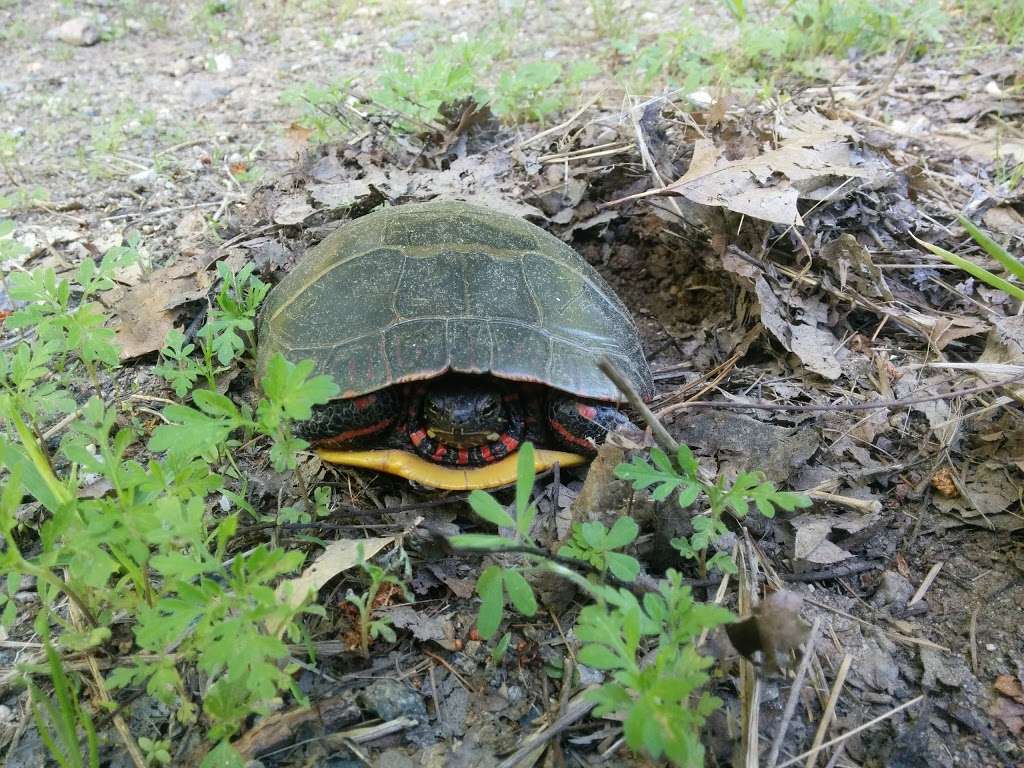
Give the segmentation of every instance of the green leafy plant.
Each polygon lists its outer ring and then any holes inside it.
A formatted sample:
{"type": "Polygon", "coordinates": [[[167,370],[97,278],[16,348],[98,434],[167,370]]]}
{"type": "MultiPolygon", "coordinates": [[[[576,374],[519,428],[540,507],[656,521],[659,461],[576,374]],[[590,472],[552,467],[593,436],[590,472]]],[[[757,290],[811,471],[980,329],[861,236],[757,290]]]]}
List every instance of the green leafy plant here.
{"type": "MultiPolygon", "coordinates": [[[[193,665],[203,676],[202,700],[213,740],[228,737],[250,713],[265,712],[283,689],[302,700],[287,666],[280,665],[289,653],[275,626],[293,641],[299,638],[295,617],[303,610],[277,598],[272,583],[302,565],[303,553],[269,549],[264,544],[228,559],[227,548],[237,529],[238,514],[227,515],[208,531],[205,499],[213,493],[226,493],[222,479],[205,460],[188,451],[170,451],[165,459],[144,465],[131,458],[138,435],[132,427],[117,427],[116,414],[95,397],[87,403],[60,446],[64,478],[57,475],[22,406],[27,389],[39,378],[40,359],[24,344],[4,364],[0,415],[16,437],[0,439],[0,459],[10,473],[0,500],[0,530],[6,543],[0,562],[7,575],[4,618],[11,622],[14,612],[10,589],[22,575],[33,576],[44,608],[53,606],[62,594],[74,600],[89,625],[83,633],[65,625],[61,641],[70,647],[91,647],[109,638],[108,624],[118,614],[134,615],[136,644],[144,652],[133,666],[117,669],[109,679],[110,686],[137,685],[168,706],[175,707],[182,723],[196,722],[196,708],[179,672],[180,665],[193,665]],[[16,546],[17,509],[25,491],[40,501],[50,514],[39,530],[40,548],[30,557],[16,546]],[[79,483],[84,476],[97,478],[110,490],[102,495],[83,495],[79,483]]],[[[226,398],[204,390],[198,400],[216,413],[231,412],[226,398]]],[[[49,396],[61,409],[59,388],[49,396]]],[[[50,619],[65,624],[60,613],[52,610],[50,619]]]]}
{"type": "Polygon", "coordinates": [[[185,397],[192,389],[202,372],[201,368],[191,357],[196,345],[186,342],[186,337],[182,332],[173,328],[165,337],[165,344],[160,353],[161,362],[153,367],[153,373],[158,375],[170,384],[179,398],[185,397]]]}
{"type": "Polygon", "coordinates": [[[4,219],[0,219],[0,264],[10,260],[16,259],[28,253],[29,248],[13,237],[15,226],[13,221],[4,219]]]}
{"type": "Polygon", "coordinates": [[[7,328],[34,328],[41,342],[57,345],[59,367],[63,369],[67,357],[72,354],[83,363],[91,379],[95,379],[96,362],[112,367],[118,365],[118,349],[114,343],[114,331],[104,326],[107,320],[101,304],[91,300],[97,293],[112,289],[115,273],[138,261],[138,240],[136,234],[128,245],[109,249],[98,264],[90,258],[83,259],[76,272],[74,284],[66,278],[57,279],[55,271],[49,268],[27,272],[14,272],[9,278],[9,294],[14,299],[29,303],[4,321],[7,328]]]}
{"type": "MultiPolygon", "coordinates": [[[[484,520],[494,525],[512,531],[509,537],[487,534],[467,534],[451,537],[450,541],[454,547],[499,551],[512,547],[524,546],[536,549],[536,545],[529,535],[531,525],[537,510],[530,500],[534,481],[534,450],[531,443],[524,443],[518,451],[514,517],[490,494],[483,491],[472,491],[468,500],[473,511],[484,520]]],[[[494,564],[487,567],[478,578],[476,588],[481,600],[477,624],[478,633],[485,639],[492,637],[500,625],[507,602],[513,605],[518,612],[526,616],[534,616],[538,607],[532,588],[519,568],[494,564]]]]}
{"type": "Polygon", "coordinates": [[[170,752],[171,744],[169,740],[156,740],[141,736],[137,740],[139,748],[143,753],[148,765],[153,766],[157,766],[170,765],[172,757],[170,752]]]}
{"type": "Polygon", "coordinates": [[[81,705],[77,688],[65,671],[58,655],[48,640],[44,646],[53,693],[53,700],[37,687],[31,678],[27,678],[33,716],[39,736],[53,759],[61,768],[99,768],[99,743],[92,719],[87,710],[81,705]],[[85,743],[83,751],[79,730],[83,731],[85,743]]]}
{"type": "Polygon", "coordinates": [[[292,506],[281,508],[278,513],[277,522],[281,524],[308,524],[314,519],[321,519],[330,516],[331,487],[322,484],[313,490],[313,505],[312,514],[309,510],[309,505],[305,502],[298,506],[292,506]]]}
{"type": "MultiPolygon", "coordinates": [[[[600,573],[607,570],[628,583],[640,570],[635,560],[613,550],[635,541],[638,526],[629,518],[621,518],[608,530],[598,522],[574,526],[572,539],[561,549],[557,560],[538,548],[528,534],[536,510],[529,502],[534,480],[532,445],[520,447],[513,512],[508,511],[489,494],[478,490],[469,497],[470,506],[480,518],[502,529],[501,534],[466,534],[449,538],[453,547],[497,553],[514,552],[522,554],[529,565],[519,568],[491,565],[482,572],[476,583],[481,602],[477,625],[481,635],[490,638],[498,628],[507,603],[528,617],[536,612],[536,600],[522,572],[537,569],[556,573],[581,589],[593,602],[582,609],[574,631],[581,644],[578,656],[581,663],[608,672],[609,678],[587,694],[597,705],[596,714],[622,717],[627,745],[656,759],[664,755],[679,767],[698,768],[704,764],[699,732],[706,719],[722,702],[705,691],[712,661],[700,655],[696,641],[701,633],[733,620],[733,614],[718,606],[696,602],[678,572],[670,570],[657,590],[638,598],[631,590],[603,584],[599,578],[586,578],[566,563],[576,558],[600,573]]],[[[660,458],[652,472],[656,472],[662,499],[692,480],[663,470],[660,458]]],[[[506,634],[491,656],[507,649],[506,634]]],[[[547,673],[559,677],[563,670],[552,666],[547,673]]]]}
{"type": "Polygon", "coordinates": [[[572,524],[570,541],[558,550],[558,555],[586,562],[602,573],[609,571],[617,578],[623,581],[630,582],[634,580],[640,571],[640,563],[631,556],[615,551],[631,544],[637,537],[639,530],[637,523],[631,517],[620,517],[613,524],[610,530],[598,521],[572,524]]]}
{"type": "Polygon", "coordinates": [[[469,98],[483,105],[490,99],[480,80],[480,71],[489,64],[491,43],[483,38],[448,46],[440,46],[428,57],[411,58],[397,54],[388,57],[377,79],[377,87],[369,94],[375,104],[400,116],[396,128],[411,133],[420,133],[426,128],[433,130],[441,116],[441,106],[469,98]]]}
{"type": "Polygon", "coordinates": [[[598,68],[593,62],[584,60],[573,63],[567,70],[558,62],[546,61],[525,62],[514,69],[501,71],[494,88],[490,103],[491,108],[496,115],[508,121],[514,122],[542,120],[564,109],[577,94],[581,84],[598,73],[598,68]]]}
{"type": "MultiPolygon", "coordinates": [[[[1024,301],[1024,288],[997,275],[978,264],[931,243],[915,238],[917,242],[935,255],[963,270],[992,288],[1000,290],[1019,301],[1024,301]]],[[[958,216],[959,222],[978,245],[1007,271],[1011,277],[1024,282],[1024,262],[1011,255],[1008,250],[997,243],[964,216],[958,216]]]]}
{"type": "Polygon", "coordinates": [[[493,667],[499,665],[505,657],[511,641],[511,632],[505,632],[495,645],[490,654],[490,661],[493,667]]]}
{"type": "Polygon", "coordinates": [[[608,672],[612,678],[587,694],[596,703],[595,716],[622,714],[625,739],[630,748],[644,751],[656,760],[665,754],[675,765],[696,768],[704,765],[704,752],[699,733],[708,715],[720,706],[722,701],[702,690],[708,682],[711,659],[700,655],[695,641],[702,632],[733,620],[731,612],[719,606],[694,601],[689,587],[682,586],[680,573],[669,570],[658,592],[645,594],[641,601],[628,590],[597,585],[593,590],[597,602],[582,609],[574,631],[582,644],[578,656],[581,663],[608,672]]]}
{"type": "Polygon", "coordinates": [[[396,575],[373,563],[363,559],[360,545],[359,558],[359,566],[369,579],[369,584],[364,592],[358,593],[352,590],[348,591],[344,599],[355,606],[358,612],[358,626],[361,652],[364,658],[369,658],[369,645],[371,639],[383,638],[387,642],[392,643],[396,641],[397,637],[387,617],[375,617],[376,601],[381,589],[385,585],[390,584],[399,589],[407,600],[413,599],[405,583],[396,575]]]}
{"type": "Polygon", "coordinates": [[[222,366],[226,366],[242,355],[246,348],[253,349],[255,345],[254,331],[256,314],[270,287],[253,274],[255,266],[249,262],[236,275],[224,262],[218,262],[217,267],[221,285],[214,306],[210,308],[208,320],[198,334],[208,344],[208,348],[222,366]]]}
{"type": "Polygon", "coordinates": [[[631,463],[619,465],[616,469],[617,476],[632,483],[637,490],[650,489],[653,500],[663,501],[676,492],[679,506],[685,508],[692,506],[702,495],[707,499],[708,511],[691,519],[693,535],[673,539],[671,543],[685,559],[697,559],[702,575],[715,568],[725,572],[735,572],[735,564],[726,552],[717,552],[709,560],[706,553],[713,542],[729,531],[723,518],[727,512],[739,520],[748,514],[751,503],[764,517],[773,517],[777,508],[789,511],[811,505],[810,499],[802,494],[778,490],[758,472],[740,473],[731,484],[722,475],[712,482],[702,478],[697,460],[686,445],[678,447],[675,464],[661,449],[651,448],[649,461],[637,456],[631,463]]]}
{"type": "Polygon", "coordinates": [[[310,359],[294,365],[278,353],[268,362],[266,374],[261,383],[265,395],[258,403],[254,413],[249,408],[241,409],[225,396],[209,390],[198,390],[193,393],[195,408],[183,405],[169,405],[163,411],[168,423],[156,427],[149,444],[150,450],[163,451],[182,459],[216,455],[233,447],[228,438],[233,432],[242,429],[274,438],[270,456],[278,472],[296,468],[296,453],[308,447],[307,441],[292,436],[292,423],[311,419],[313,405],[326,403],[340,392],[329,376],[321,375],[309,378],[315,364],[310,359]]]}
{"type": "Polygon", "coordinates": [[[329,141],[344,139],[354,132],[354,121],[363,122],[362,116],[348,105],[353,84],[350,79],[324,85],[308,83],[286,90],[282,95],[282,100],[285,105],[299,108],[300,112],[296,124],[310,132],[310,140],[317,143],[325,143],[329,141]]]}
{"type": "Polygon", "coordinates": [[[748,9],[746,0],[720,0],[720,3],[735,21],[742,22],[746,20],[748,13],[748,9]]]}

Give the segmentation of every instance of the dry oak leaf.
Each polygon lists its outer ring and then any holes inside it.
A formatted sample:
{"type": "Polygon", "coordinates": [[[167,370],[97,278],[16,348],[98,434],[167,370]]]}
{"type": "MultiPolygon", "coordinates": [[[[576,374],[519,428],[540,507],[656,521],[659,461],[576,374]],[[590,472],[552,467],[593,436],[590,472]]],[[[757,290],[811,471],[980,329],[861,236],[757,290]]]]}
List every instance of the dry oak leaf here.
{"type": "Polygon", "coordinates": [[[209,281],[204,266],[196,260],[190,260],[154,271],[148,278],[118,295],[115,288],[116,299],[104,296],[104,304],[113,304],[118,316],[115,326],[116,338],[122,362],[159,350],[163,347],[166,333],[174,328],[175,313],[171,310],[187,302],[196,300],[205,296],[209,288],[209,281]]]}
{"type": "Polygon", "coordinates": [[[666,186],[634,196],[679,195],[699,204],[720,207],[761,220],[787,225],[803,225],[796,203],[801,198],[826,199],[842,191],[848,193],[858,186],[848,184],[850,178],[873,181],[888,173],[880,163],[868,161],[852,142],[859,136],[851,126],[824,118],[814,113],[806,113],[791,117],[788,125],[779,126],[778,133],[783,139],[779,146],[753,157],[727,160],[725,148],[715,145],[709,138],[695,141],[690,167],[680,179],[666,186]]]}

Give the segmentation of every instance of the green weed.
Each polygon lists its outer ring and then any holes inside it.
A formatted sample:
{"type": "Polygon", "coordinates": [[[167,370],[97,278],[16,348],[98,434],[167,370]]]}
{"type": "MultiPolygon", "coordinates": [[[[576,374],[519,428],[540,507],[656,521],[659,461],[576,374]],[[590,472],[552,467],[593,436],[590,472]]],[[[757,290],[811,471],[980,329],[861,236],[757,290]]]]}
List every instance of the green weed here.
{"type": "Polygon", "coordinates": [[[964,216],[958,216],[959,222],[973,239],[988,255],[1002,266],[1017,283],[1012,282],[997,275],[978,264],[938,246],[915,238],[917,242],[935,255],[958,267],[989,286],[1003,292],[1019,301],[1024,301],[1024,288],[1020,287],[1019,282],[1024,280],[1024,262],[1014,256],[1005,248],[996,242],[964,216]]]}
{"type": "Polygon", "coordinates": [[[773,517],[777,508],[789,511],[810,506],[811,500],[802,494],[778,490],[758,472],[742,472],[730,484],[723,475],[712,481],[702,479],[697,461],[688,447],[681,444],[673,462],[661,449],[651,448],[649,461],[639,457],[616,468],[616,476],[632,483],[637,490],[653,488],[651,495],[654,500],[661,502],[676,492],[678,505],[683,508],[692,507],[703,495],[708,505],[708,512],[691,517],[693,532],[690,536],[673,539],[671,543],[684,558],[697,560],[702,577],[711,569],[735,573],[736,567],[729,554],[720,551],[707,558],[708,549],[713,542],[728,531],[724,518],[727,512],[737,519],[745,518],[752,504],[759,513],[766,517],[773,517]]]}
{"type": "Polygon", "coordinates": [[[48,640],[44,646],[53,693],[52,699],[37,687],[31,679],[27,680],[33,717],[38,733],[51,757],[62,768],[99,768],[99,744],[93,721],[87,710],[81,705],[77,688],[65,671],[58,655],[48,640]],[[80,728],[86,738],[84,751],[78,734],[80,728]]]}
{"type": "Polygon", "coordinates": [[[74,294],[71,281],[65,278],[58,279],[52,267],[29,272],[18,271],[11,274],[8,281],[10,298],[28,303],[25,307],[12,314],[5,322],[6,327],[16,329],[33,328],[40,342],[55,356],[59,369],[63,371],[70,356],[81,360],[91,380],[95,381],[96,365],[117,366],[118,350],[114,343],[114,332],[106,326],[106,319],[102,305],[92,300],[98,293],[113,288],[116,273],[138,261],[138,234],[131,236],[127,244],[109,249],[98,264],[90,258],[83,259],[76,272],[74,294]]]}
{"type": "MultiPolygon", "coordinates": [[[[697,768],[705,763],[699,730],[721,701],[704,691],[712,660],[701,656],[695,642],[702,632],[733,620],[731,612],[718,606],[696,602],[678,573],[670,570],[658,590],[639,599],[627,588],[610,586],[602,581],[606,571],[628,584],[640,573],[637,560],[616,550],[633,542],[638,532],[636,522],[625,516],[608,529],[598,522],[575,525],[572,538],[560,551],[557,561],[538,548],[529,533],[537,509],[530,501],[534,481],[532,445],[520,447],[514,503],[510,512],[488,493],[475,490],[468,499],[472,510],[483,520],[507,532],[503,534],[466,534],[449,538],[453,547],[494,553],[520,553],[526,560],[525,566],[489,565],[479,576],[476,587],[480,600],[477,629],[485,639],[496,634],[507,606],[529,617],[537,612],[536,598],[525,574],[540,570],[556,573],[579,587],[593,601],[582,609],[574,630],[581,644],[578,657],[582,663],[609,673],[605,682],[590,692],[598,716],[611,715],[622,718],[627,745],[657,760],[664,755],[676,765],[697,768]],[[570,564],[574,561],[589,565],[587,578],[570,564]]],[[[620,472],[636,475],[643,488],[655,483],[646,481],[657,473],[657,494],[663,498],[677,489],[688,494],[693,472],[666,470],[662,459],[655,458],[658,470],[643,462],[620,466],[620,472]]],[[[740,498],[753,498],[756,505],[781,504],[796,500],[758,488],[730,496],[738,507],[740,498]]],[[[508,644],[507,633],[492,652],[493,663],[504,653],[508,644]]]]}
{"type": "Polygon", "coordinates": [[[369,580],[369,584],[364,592],[358,593],[350,589],[344,599],[356,607],[358,614],[358,625],[361,653],[364,658],[369,658],[369,645],[371,639],[383,638],[386,642],[394,643],[397,637],[387,617],[374,617],[376,599],[382,587],[389,584],[397,588],[408,601],[413,599],[404,581],[394,574],[377,565],[363,559],[360,546],[359,566],[369,580]]]}
{"type": "MultiPolygon", "coordinates": [[[[86,258],[70,280],[46,270],[11,275],[11,295],[29,303],[5,321],[36,337],[0,352],[0,462],[6,473],[0,498],[0,569],[6,574],[0,594],[1,620],[8,627],[18,618],[14,594],[23,576],[33,577],[42,607],[36,626],[59,625],[62,647],[79,650],[104,644],[111,637],[110,624],[124,615],[135,617],[132,630],[139,655],[107,677],[110,687],[138,686],[171,709],[182,724],[196,724],[201,705],[210,739],[228,739],[251,714],[268,712],[284,691],[303,701],[294,684],[286,642],[299,640],[298,615],[319,609],[296,607],[277,599],[275,583],[302,565],[304,554],[261,546],[229,554],[246,501],[225,486],[221,461],[238,478],[231,455],[235,432],[270,437],[273,462],[282,471],[296,466],[295,452],[307,445],[292,437],[292,423],[309,418],[313,406],[334,397],[339,389],[326,377],[310,377],[312,362],[292,365],[279,356],[269,363],[256,407],[240,407],[212,389],[192,392],[194,407],[170,404],[146,444],[138,426],[95,396],[78,408],[67,389],[80,365],[92,373],[117,365],[118,352],[96,294],[111,287],[113,274],[138,258],[139,240],[134,236],[96,262],[86,258]],[[24,530],[18,515],[25,494],[38,501],[48,514],[35,533],[39,545],[23,551],[24,530]],[[44,425],[65,414],[74,414],[57,449],[40,437],[44,425]],[[85,619],[84,629],[73,628],[56,607],[63,597],[73,601],[85,619]],[[233,501],[236,511],[211,520],[207,502],[210,497],[233,501]],[[200,686],[197,697],[184,680],[185,673],[200,686]],[[83,491],[86,483],[107,489],[99,494],[83,491]],[[145,445],[150,458],[139,458],[145,445]]],[[[222,287],[210,316],[215,330],[203,337],[215,360],[235,364],[265,289],[249,271],[221,270],[222,287]]],[[[54,730],[53,745],[74,767],[80,751],[69,747],[76,730],[89,730],[69,698],[52,709],[37,703],[40,728],[54,730]]],[[[178,391],[188,392],[200,375],[188,372],[189,345],[172,335],[165,353],[165,371],[178,391]]],[[[164,764],[165,747],[155,740],[148,751],[152,764],[164,764]]],[[[224,741],[214,753],[232,755],[224,741]]]]}
{"type": "Polygon", "coordinates": [[[432,56],[411,58],[395,54],[388,57],[383,68],[376,78],[377,84],[370,96],[375,105],[399,116],[397,128],[406,132],[415,133],[436,129],[442,105],[456,102],[469,98],[480,104],[487,104],[488,96],[478,73],[491,63],[490,42],[483,38],[436,49],[432,56]]]}
{"type": "Polygon", "coordinates": [[[327,85],[307,84],[286,90],[281,97],[283,103],[299,110],[297,123],[311,132],[311,140],[318,143],[347,138],[355,129],[354,121],[359,117],[347,109],[352,80],[348,80],[327,85]]]}

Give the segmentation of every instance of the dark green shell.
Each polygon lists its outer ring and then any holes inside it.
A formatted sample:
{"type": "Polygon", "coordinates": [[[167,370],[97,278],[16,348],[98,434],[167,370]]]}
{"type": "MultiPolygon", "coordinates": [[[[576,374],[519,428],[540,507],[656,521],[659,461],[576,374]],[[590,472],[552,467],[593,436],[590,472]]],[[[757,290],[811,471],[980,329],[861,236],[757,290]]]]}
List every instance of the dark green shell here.
{"type": "Polygon", "coordinates": [[[469,373],[489,373],[504,379],[540,382],[579,396],[610,400],[619,399],[617,390],[595,365],[600,354],[608,354],[645,399],[653,395],[653,382],[632,316],[597,272],[569,246],[523,219],[460,202],[408,204],[382,210],[350,222],[311,249],[269,295],[260,314],[258,374],[262,376],[267,360],[279,351],[294,363],[310,357],[319,372],[332,375],[346,398],[367,393],[395,383],[436,377],[448,370],[469,373]]]}

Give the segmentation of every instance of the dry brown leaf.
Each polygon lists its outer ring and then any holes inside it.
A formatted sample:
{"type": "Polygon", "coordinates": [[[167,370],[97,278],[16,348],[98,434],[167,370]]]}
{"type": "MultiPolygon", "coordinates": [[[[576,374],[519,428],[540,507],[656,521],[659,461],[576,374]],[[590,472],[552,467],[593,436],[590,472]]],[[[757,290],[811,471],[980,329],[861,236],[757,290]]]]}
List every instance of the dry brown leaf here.
{"type": "Polygon", "coordinates": [[[837,239],[825,245],[822,249],[822,255],[839,278],[841,288],[845,289],[848,283],[857,289],[862,295],[887,301],[892,301],[893,297],[882,272],[874,263],[867,249],[851,235],[844,233],[837,239]]]}
{"type": "Polygon", "coordinates": [[[273,212],[273,221],[278,224],[287,226],[298,225],[315,212],[313,207],[306,202],[305,193],[288,197],[280,201],[273,212]]]}
{"type": "Polygon", "coordinates": [[[777,133],[784,138],[780,146],[754,157],[727,159],[724,147],[716,146],[709,138],[695,141],[691,164],[684,176],[669,185],[634,196],[678,195],[703,205],[720,207],[761,220],[788,225],[799,225],[803,223],[797,207],[798,198],[828,199],[840,190],[851,191],[858,186],[848,184],[849,179],[875,180],[886,172],[882,164],[866,162],[851,140],[857,137],[853,127],[839,122],[826,120],[813,112],[790,117],[789,123],[778,126],[777,133]]]}
{"type": "Polygon", "coordinates": [[[416,639],[424,642],[431,641],[450,651],[458,650],[458,644],[453,623],[450,617],[445,615],[431,615],[424,611],[419,611],[408,605],[398,605],[382,609],[378,612],[389,618],[394,627],[410,630],[416,639]]]}
{"type": "Polygon", "coordinates": [[[786,320],[781,301],[776,295],[765,278],[760,276],[755,280],[755,288],[761,308],[761,322],[785,348],[798,356],[807,369],[830,380],[838,379],[842,374],[842,368],[833,351],[840,345],[832,332],[817,325],[800,322],[792,324],[786,320]]]}
{"type": "Polygon", "coordinates": [[[915,328],[925,336],[938,350],[942,350],[951,342],[961,338],[986,333],[990,326],[982,321],[967,317],[945,317],[933,316],[912,310],[908,310],[904,313],[893,312],[894,318],[915,328]]]}
{"type": "Polygon", "coordinates": [[[308,144],[309,140],[313,133],[312,129],[310,129],[296,122],[292,122],[285,131],[285,141],[295,150],[301,150],[308,144]]]}
{"type": "Polygon", "coordinates": [[[725,625],[726,635],[739,653],[748,658],[760,651],[763,655],[766,669],[769,673],[788,666],[790,654],[806,639],[809,627],[799,615],[803,597],[795,592],[784,590],[771,594],[754,608],[751,616],[739,622],[725,625]]]}
{"type": "Polygon", "coordinates": [[[796,532],[794,544],[794,559],[811,566],[831,565],[853,557],[852,553],[836,545],[828,538],[834,529],[840,526],[841,518],[820,514],[808,514],[799,516],[790,521],[796,532]]]}
{"type": "Polygon", "coordinates": [[[1010,675],[999,675],[994,684],[995,690],[1003,695],[1013,699],[1019,703],[1024,705],[1024,688],[1020,679],[1010,675]]]}
{"type": "Polygon", "coordinates": [[[931,484],[937,493],[946,498],[953,498],[959,494],[952,471],[949,467],[943,467],[931,477],[931,484]]]}
{"type": "Polygon", "coordinates": [[[968,524],[998,530],[1012,531],[1024,529],[1024,519],[1018,513],[1001,514],[1019,500],[1022,491],[1013,477],[1014,473],[1005,463],[997,461],[987,461],[974,468],[970,475],[964,477],[964,495],[949,499],[943,498],[933,498],[933,505],[942,512],[955,515],[960,524],[968,524]]]}
{"type": "Polygon", "coordinates": [[[983,214],[983,221],[985,225],[996,232],[1015,237],[1024,238],[1024,216],[1010,206],[998,206],[990,209],[983,214]]]}
{"type": "Polygon", "coordinates": [[[397,536],[360,539],[345,539],[332,542],[300,576],[283,582],[277,589],[278,598],[294,606],[300,606],[311,592],[316,592],[332,579],[342,572],[356,566],[360,561],[360,547],[363,559],[368,560],[387,546],[395,542],[397,536]]]}
{"type": "Polygon", "coordinates": [[[1024,704],[1002,697],[995,699],[989,708],[988,713],[991,717],[999,721],[1014,735],[1019,735],[1024,729],[1024,704]]]}
{"type": "Polygon", "coordinates": [[[116,309],[115,333],[122,361],[132,359],[161,349],[166,335],[174,326],[175,315],[172,310],[185,303],[204,297],[209,287],[205,270],[199,262],[192,260],[154,271],[148,279],[123,292],[118,289],[103,297],[104,303],[116,309]]]}
{"type": "Polygon", "coordinates": [[[1024,162],[1024,141],[1006,136],[1001,128],[989,128],[985,130],[977,130],[955,123],[944,126],[932,134],[932,137],[938,139],[960,155],[982,164],[997,161],[1009,161],[1024,162]]]}

